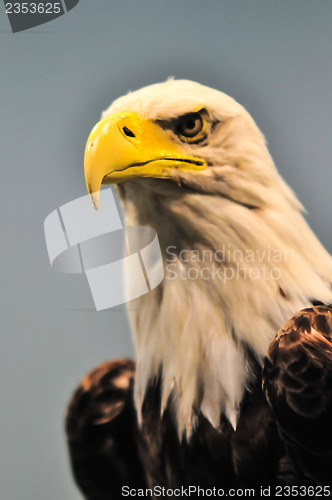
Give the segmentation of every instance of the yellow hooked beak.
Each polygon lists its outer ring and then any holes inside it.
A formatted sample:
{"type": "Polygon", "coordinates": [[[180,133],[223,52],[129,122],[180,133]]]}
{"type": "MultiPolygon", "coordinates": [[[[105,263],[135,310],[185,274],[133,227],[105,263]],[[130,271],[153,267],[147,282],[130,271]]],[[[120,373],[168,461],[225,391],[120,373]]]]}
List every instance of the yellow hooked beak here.
{"type": "Polygon", "coordinates": [[[87,188],[92,200],[93,206],[98,209],[101,184],[116,184],[137,177],[164,178],[170,178],[170,170],[175,169],[203,170],[207,164],[201,159],[185,155],[178,144],[171,140],[167,133],[153,121],[145,119],[137,114],[127,112],[108,116],[97,123],[90,133],[85,150],[84,165],[87,188]]]}

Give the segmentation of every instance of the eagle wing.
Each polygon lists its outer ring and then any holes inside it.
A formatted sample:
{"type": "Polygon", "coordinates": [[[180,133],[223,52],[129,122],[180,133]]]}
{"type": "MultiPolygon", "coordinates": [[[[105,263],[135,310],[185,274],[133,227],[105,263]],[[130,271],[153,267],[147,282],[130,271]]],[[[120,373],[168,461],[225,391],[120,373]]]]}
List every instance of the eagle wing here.
{"type": "Polygon", "coordinates": [[[132,392],[135,367],[135,363],[130,360],[117,360],[112,362],[104,363],[90,373],[84,378],[71,399],[66,419],[66,430],[71,464],[74,477],[85,498],[103,500],[109,500],[113,498],[121,498],[121,489],[124,484],[132,488],[145,488],[144,475],[138,451],[139,434],[136,414],[133,403],[132,392]]]}
{"type": "Polygon", "coordinates": [[[309,480],[322,484],[330,484],[332,465],[332,314],[332,308],[327,306],[317,306],[303,310],[290,319],[271,344],[265,360],[263,372],[263,388],[277,420],[280,434],[294,463],[309,480]]]}

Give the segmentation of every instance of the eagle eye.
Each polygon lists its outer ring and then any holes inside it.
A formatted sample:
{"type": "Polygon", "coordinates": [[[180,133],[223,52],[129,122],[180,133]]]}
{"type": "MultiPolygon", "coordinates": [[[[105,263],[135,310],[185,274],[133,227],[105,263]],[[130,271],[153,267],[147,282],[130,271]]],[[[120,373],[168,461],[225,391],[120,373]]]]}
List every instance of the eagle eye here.
{"type": "Polygon", "coordinates": [[[178,121],[176,129],[176,133],[184,137],[191,138],[195,137],[196,135],[200,133],[203,127],[203,123],[200,113],[192,113],[185,116],[181,117],[178,121]]]}

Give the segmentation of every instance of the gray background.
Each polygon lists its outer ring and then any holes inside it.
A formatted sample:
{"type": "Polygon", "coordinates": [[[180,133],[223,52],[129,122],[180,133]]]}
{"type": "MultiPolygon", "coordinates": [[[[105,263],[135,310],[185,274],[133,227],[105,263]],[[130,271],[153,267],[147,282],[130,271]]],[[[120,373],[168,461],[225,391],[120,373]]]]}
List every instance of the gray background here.
{"type": "Polygon", "coordinates": [[[308,220],[325,245],[332,251],[330,212],[332,112],[332,1],[222,0],[82,0],[74,10],[48,24],[29,31],[12,35],[2,3],[0,7],[0,81],[1,205],[2,239],[0,373],[0,500],[60,500],[81,498],[70,477],[63,432],[63,419],[67,402],[75,385],[86,371],[107,358],[134,355],[124,308],[95,313],[85,277],[52,273],[46,253],[43,232],[43,220],[53,209],[86,193],[83,174],[83,153],[87,135],[102,111],[116,97],[126,92],[171,76],[193,79],[228,92],[248,108],[267,137],[272,154],[281,172],[298,194],[308,210],[308,220]]]}

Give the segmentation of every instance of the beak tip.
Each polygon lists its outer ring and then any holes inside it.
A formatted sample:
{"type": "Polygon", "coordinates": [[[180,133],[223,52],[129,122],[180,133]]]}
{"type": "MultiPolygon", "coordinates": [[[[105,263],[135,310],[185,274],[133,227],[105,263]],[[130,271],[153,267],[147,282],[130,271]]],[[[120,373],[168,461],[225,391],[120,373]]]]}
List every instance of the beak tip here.
{"type": "Polygon", "coordinates": [[[99,199],[92,194],[91,196],[90,194],[90,196],[92,203],[93,207],[95,210],[99,210],[99,199]]]}
{"type": "Polygon", "coordinates": [[[100,192],[98,191],[94,191],[90,185],[89,183],[87,186],[88,193],[90,197],[92,205],[95,210],[98,210],[99,208],[99,200],[100,192]]]}

